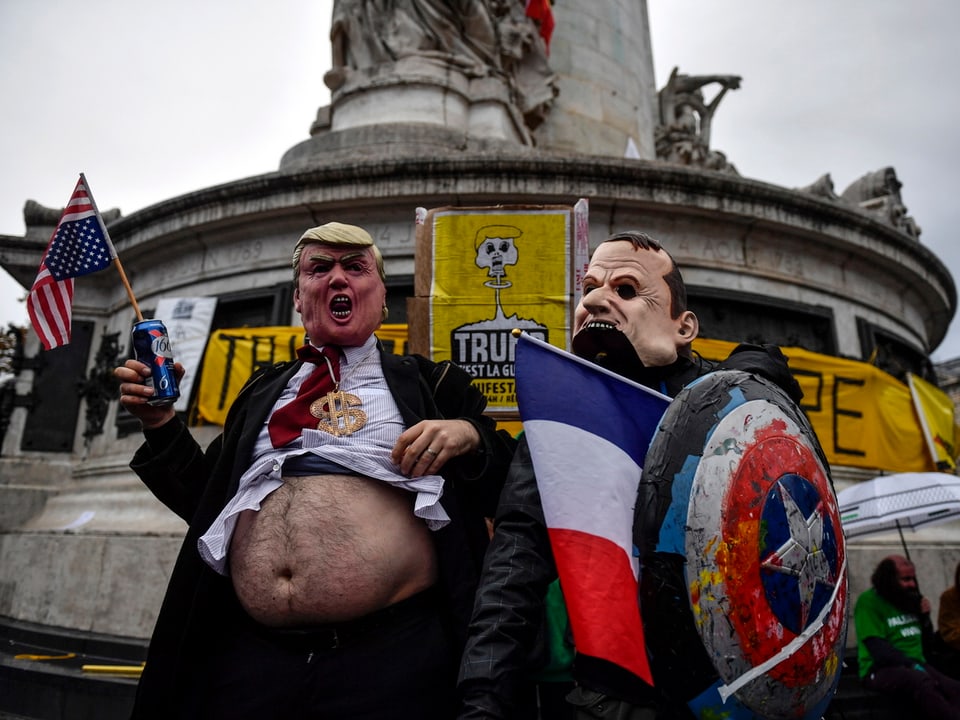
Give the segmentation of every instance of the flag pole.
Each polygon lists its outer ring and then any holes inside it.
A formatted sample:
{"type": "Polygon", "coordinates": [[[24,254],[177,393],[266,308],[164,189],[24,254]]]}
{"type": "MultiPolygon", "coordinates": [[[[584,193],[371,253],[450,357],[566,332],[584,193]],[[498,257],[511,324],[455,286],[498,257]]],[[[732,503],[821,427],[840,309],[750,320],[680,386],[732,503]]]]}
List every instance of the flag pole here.
{"type": "Polygon", "coordinates": [[[144,319],[130,284],[118,256],[115,256],[114,260],[114,264],[118,271],[132,305],[135,311],[138,321],[142,321],[144,319]]]}
{"type": "Polygon", "coordinates": [[[130,283],[126,275],[117,253],[113,244],[89,186],[86,181],[84,173],[81,172],[80,175],[82,179],[92,206],[100,223],[104,236],[113,256],[113,262],[119,273],[128,296],[135,311],[138,322],[144,319],[130,283]]]}

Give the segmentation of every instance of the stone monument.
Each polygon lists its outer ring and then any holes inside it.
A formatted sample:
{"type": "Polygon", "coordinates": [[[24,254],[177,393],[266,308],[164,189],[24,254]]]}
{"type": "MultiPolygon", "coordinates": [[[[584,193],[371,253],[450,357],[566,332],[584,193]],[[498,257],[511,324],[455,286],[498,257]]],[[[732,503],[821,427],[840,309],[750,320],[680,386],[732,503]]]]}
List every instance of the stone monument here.
{"type": "MultiPolygon", "coordinates": [[[[666,87],[656,92],[645,0],[553,3],[555,26],[547,46],[543,25],[525,15],[521,0],[336,0],[333,5],[330,68],[316,71],[331,90],[330,104],[319,108],[306,137],[289,148],[274,171],[165,200],[126,216],[109,218],[109,230],[142,306],[151,310],[162,297],[217,296],[217,327],[297,324],[290,298],[289,263],[292,241],[306,228],[331,218],[369,228],[384,254],[392,322],[405,322],[405,299],[414,293],[415,208],[589,202],[589,234],[594,243],[616,229],[641,228],[664,241],[682,267],[705,332],[718,339],[739,339],[749,332],[768,342],[803,345],[816,352],[865,359],[882,347],[894,363],[921,371],[944,336],[956,309],[956,288],[947,268],[919,239],[919,227],[906,214],[893,168],[869,174],[838,196],[826,175],[806,189],[787,189],[743,177],[710,141],[711,125],[723,121],[717,107],[742,81],[735,75],[688,76],[675,69],[666,87]]],[[[131,313],[126,295],[114,278],[99,272],[76,284],[74,319],[78,335],[69,363],[39,351],[35,336],[28,335],[3,404],[6,422],[0,465],[0,618],[76,633],[92,632],[142,642],[148,637],[184,527],[142,487],[127,466],[140,436],[105,388],[102,371],[127,355],[131,313]],[[58,447],[37,446],[41,416],[44,431],[66,433],[58,447]],[[64,409],[80,385],[82,394],[75,409],[64,409]]],[[[27,206],[25,237],[0,236],[0,264],[27,289],[60,211],[27,206]]],[[[834,477],[849,482],[883,470],[835,467],[834,477]]],[[[203,443],[214,438],[218,426],[193,428],[203,443]]]]}

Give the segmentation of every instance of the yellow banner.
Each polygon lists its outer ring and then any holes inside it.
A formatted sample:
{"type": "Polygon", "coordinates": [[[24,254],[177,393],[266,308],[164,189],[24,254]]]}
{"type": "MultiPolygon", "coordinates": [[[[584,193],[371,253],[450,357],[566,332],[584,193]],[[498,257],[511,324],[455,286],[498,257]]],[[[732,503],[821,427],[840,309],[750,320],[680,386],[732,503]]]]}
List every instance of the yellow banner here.
{"type": "MultiPolygon", "coordinates": [[[[937,470],[937,462],[955,461],[956,451],[953,407],[946,395],[928,383],[913,378],[924,408],[929,408],[928,422],[939,454],[934,460],[929,450],[909,386],[869,364],[810,352],[799,348],[783,348],[791,370],[805,393],[801,403],[831,464],[899,472],[937,470]]],[[[303,343],[303,327],[280,327],[221,329],[213,333],[207,347],[199,384],[198,413],[208,423],[223,424],[228,408],[247,379],[261,367],[294,358],[296,348],[303,343]]],[[[407,325],[383,325],[376,334],[390,351],[400,354],[406,352],[407,325]]],[[[736,343],[698,339],[693,348],[709,360],[725,359],[736,343]]],[[[512,393],[513,377],[502,379],[476,377],[473,383],[490,397],[490,390],[502,402],[505,396],[495,384],[508,381],[512,393]]],[[[491,403],[491,414],[504,418],[501,408],[491,403]]],[[[518,422],[502,422],[508,430],[520,430],[518,422]]]]}
{"type": "MultiPolygon", "coordinates": [[[[200,420],[210,423],[223,425],[230,406],[244,384],[257,370],[281,362],[296,358],[296,349],[303,344],[305,336],[303,327],[287,326],[272,327],[221,329],[213,332],[208,342],[203,361],[197,401],[197,412],[200,420]]],[[[375,332],[388,351],[400,354],[406,353],[407,324],[384,324],[375,332]]]]}
{"type": "MultiPolygon", "coordinates": [[[[922,431],[907,385],[870,364],[814,353],[798,348],[781,348],[788,359],[791,372],[799,383],[804,393],[801,406],[807,415],[830,463],[892,472],[927,471],[937,469],[926,450],[922,431]]],[[[735,347],[735,343],[698,339],[693,346],[704,358],[721,361],[735,347]]]]}

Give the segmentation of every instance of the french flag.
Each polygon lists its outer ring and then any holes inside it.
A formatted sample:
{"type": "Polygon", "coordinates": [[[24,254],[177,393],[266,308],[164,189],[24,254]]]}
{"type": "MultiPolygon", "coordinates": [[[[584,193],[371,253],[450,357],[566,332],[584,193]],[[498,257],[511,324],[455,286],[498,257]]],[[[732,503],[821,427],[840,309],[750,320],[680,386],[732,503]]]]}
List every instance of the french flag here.
{"type": "Polygon", "coordinates": [[[533,461],[545,519],[570,620],[576,652],[612,662],[652,685],[638,600],[638,562],[633,553],[633,517],[644,458],[658,424],[671,399],[523,333],[518,337],[515,362],[518,407],[533,461]]]}

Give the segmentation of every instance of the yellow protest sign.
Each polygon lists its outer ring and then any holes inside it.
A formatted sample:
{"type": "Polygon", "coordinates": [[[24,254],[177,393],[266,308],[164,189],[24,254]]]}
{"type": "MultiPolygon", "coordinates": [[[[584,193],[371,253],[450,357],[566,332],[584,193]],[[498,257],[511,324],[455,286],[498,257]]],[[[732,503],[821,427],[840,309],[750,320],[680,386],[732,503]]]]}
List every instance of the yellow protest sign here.
{"type": "Polygon", "coordinates": [[[573,206],[521,206],[484,208],[439,208],[428,212],[418,234],[417,257],[418,296],[428,301],[428,309],[410,320],[428,326],[427,347],[420,351],[435,361],[450,359],[465,369],[474,379],[474,384],[487,397],[489,410],[495,414],[517,412],[514,378],[515,327],[565,350],[568,344],[573,305],[574,219],[573,206]]]}

